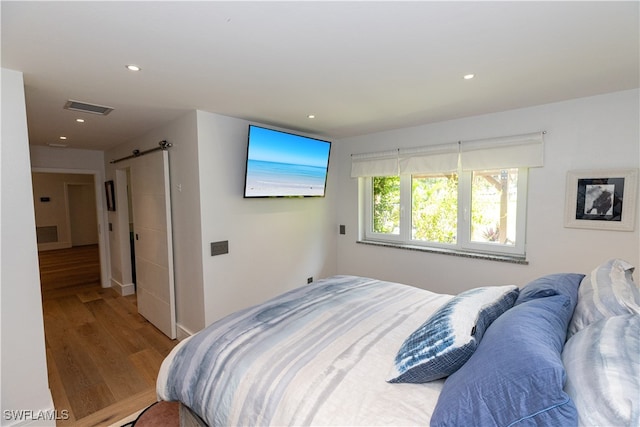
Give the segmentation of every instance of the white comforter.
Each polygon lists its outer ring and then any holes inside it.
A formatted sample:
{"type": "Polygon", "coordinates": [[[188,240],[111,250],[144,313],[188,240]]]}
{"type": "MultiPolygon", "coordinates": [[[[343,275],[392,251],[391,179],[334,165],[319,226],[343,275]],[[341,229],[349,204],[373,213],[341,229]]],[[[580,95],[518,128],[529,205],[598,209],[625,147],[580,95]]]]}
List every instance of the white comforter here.
{"type": "Polygon", "coordinates": [[[215,323],[177,346],[163,363],[157,382],[159,399],[183,402],[211,426],[318,425],[394,425],[428,425],[444,380],[423,384],[391,384],[386,382],[395,354],[406,337],[452,297],[400,284],[350,276],[337,276],[288,292],[267,302],[231,315],[215,323]]]}

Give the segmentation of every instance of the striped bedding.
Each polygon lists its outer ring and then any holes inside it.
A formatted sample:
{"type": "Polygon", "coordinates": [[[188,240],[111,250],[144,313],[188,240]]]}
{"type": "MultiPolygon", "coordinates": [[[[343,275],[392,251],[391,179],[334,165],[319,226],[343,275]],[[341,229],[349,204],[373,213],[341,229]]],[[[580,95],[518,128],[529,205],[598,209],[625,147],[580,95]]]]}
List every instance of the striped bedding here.
{"type": "Polygon", "coordinates": [[[211,426],[318,425],[394,425],[428,425],[444,380],[421,384],[391,384],[385,382],[396,353],[404,340],[436,310],[453,297],[400,284],[353,276],[337,276],[288,292],[262,304],[238,312],[220,320],[177,346],[164,362],[159,374],[157,389],[160,400],[181,401],[211,426]]]}

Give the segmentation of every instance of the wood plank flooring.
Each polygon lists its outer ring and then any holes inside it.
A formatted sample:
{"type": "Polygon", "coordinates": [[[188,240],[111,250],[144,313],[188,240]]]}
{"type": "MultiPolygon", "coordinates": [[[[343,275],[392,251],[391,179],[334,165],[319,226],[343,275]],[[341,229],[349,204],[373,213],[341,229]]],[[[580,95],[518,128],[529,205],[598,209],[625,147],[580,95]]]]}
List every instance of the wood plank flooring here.
{"type": "Polygon", "coordinates": [[[177,343],[164,335],[138,313],[135,295],[123,297],[111,288],[101,288],[100,283],[100,267],[97,244],[39,253],[47,360],[50,387],[56,409],[69,411],[69,420],[58,420],[58,426],[75,425],[105,425],[149,404],[155,401],[155,381],[161,362],[177,343]]]}

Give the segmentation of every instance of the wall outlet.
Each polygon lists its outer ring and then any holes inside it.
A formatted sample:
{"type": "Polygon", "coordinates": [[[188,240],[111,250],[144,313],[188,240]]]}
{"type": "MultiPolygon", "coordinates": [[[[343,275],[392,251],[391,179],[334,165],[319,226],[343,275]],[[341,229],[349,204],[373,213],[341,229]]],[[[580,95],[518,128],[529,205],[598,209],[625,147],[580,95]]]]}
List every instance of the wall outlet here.
{"type": "Polygon", "coordinates": [[[339,234],[344,235],[346,234],[346,226],[344,225],[339,225],[339,234]]]}
{"type": "Polygon", "coordinates": [[[308,277],[307,280],[307,284],[311,284],[313,281],[313,277],[308,277]]]}

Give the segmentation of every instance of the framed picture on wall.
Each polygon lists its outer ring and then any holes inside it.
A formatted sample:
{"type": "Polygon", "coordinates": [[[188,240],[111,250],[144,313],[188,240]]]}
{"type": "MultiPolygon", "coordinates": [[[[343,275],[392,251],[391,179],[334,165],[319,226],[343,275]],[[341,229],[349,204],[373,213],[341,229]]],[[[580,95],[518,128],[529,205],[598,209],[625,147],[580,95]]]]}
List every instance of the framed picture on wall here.
{"type": "Polygon", "coordinates": [[[105,182],[105,190],[107,205],[107,210],[110,211],[115,211],[116,209],[115,204],[114,181],[110,180],[105,182]]]}
{"type": "Polygon", "coordinates": [[[633,231],[635,226],[635,212],[638,169],[622,169],[620,170],[592,170],[568,171],[567,180],[565,208],[565,227],[626,231],[633,231]]]}

